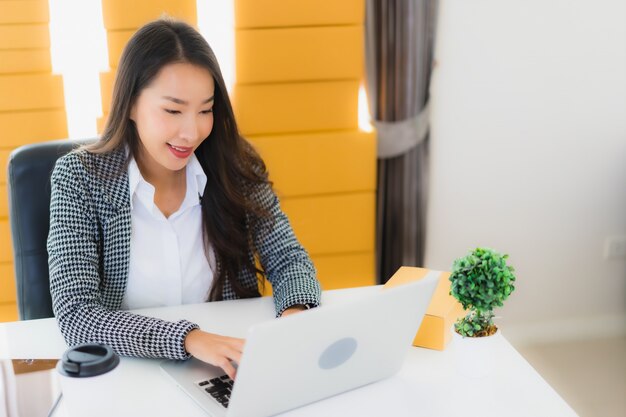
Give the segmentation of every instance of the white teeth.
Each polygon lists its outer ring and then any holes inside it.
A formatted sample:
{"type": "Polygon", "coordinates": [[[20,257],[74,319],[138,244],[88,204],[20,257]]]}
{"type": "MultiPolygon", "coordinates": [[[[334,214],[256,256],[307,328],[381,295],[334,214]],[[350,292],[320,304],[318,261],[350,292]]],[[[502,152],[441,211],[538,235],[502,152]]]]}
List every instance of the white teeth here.
{"type": "Polygon", "coordinates": [[[186,152],[187,150],[188,149],[182,148],[180,148],[170,144],[171,147],[180,152],[186,152]]]}

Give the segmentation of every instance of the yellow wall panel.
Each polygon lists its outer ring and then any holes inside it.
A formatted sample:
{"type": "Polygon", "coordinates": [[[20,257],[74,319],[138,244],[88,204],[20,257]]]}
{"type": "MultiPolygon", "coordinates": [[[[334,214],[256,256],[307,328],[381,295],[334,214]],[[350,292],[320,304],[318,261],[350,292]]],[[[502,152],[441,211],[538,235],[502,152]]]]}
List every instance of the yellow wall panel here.
{"type": "Polygon", "coordinates": [[[51,72],[52,69],[50,53],[49,49],[26,49],[24,50],[0,50],[0,74],[13,73],[40,72],[51,72]]]}
{"type": "Polygon", "coordinates": [[[323,289],[375,284],[375,263],[374,258],[376,147],[374,135],[358,131],[358,90],[364,64],[364,0],[235,0],[236,54],[236,83],[232,96],[236,116],[241,131],[257,149],[265,161],[277,193],[299,239],[313,257],[323,289]]]}
{"type": "Polygon", "coordinates": [[[97,132],[102,133],[104,130],[108,116],[108,113],[104,113],[102,117],[97,118],[96,122],[97,126],[97,132]]]}
{"type": "Polygon", "coordinates": [[[2,134],[2,139],[0,145],[3,149],[19,146],[23,144],[38,142],[49,140],[66,138],[68,134],[66,122],[66,114],[64,110],[56,109],[58,110],[36,111],[30,111],[7,113],[0,113],[0,123],[2,134]]]}
{"type": "Polygon", "coordinates": [[[0,322],[17,321],[18,319],[18,311],[16,303],[9,303],[7,304],[0,304],[0,322]]]}
{"type": "Polygon", "coordinates": [[[54,139],[67,137],[67,128],[62,77],[51,73],[52,69],[50,52],[49,11],[49,0],[0,0],[0,199],[0,321],[16,320],[18,316],[15,301],[15,281],[12,261],[13,255],[8,216],[7,165],[11,150],[20,145],[54,139]]]}
{"type": "Polygon", "coordinates": [[[3,184],[7,182],[7,178],[8,160],[11,150],[7,149],[0,149],[0,184],[3,184]]]}
{"type": "Polygon", "coordinates": [[[253,136],[248,138],[263,158],[267,166],[276,191],[283,197],[358,191],[374,191],[376,186],[376,139],[374,134],[359,131],[328,132],[266,136],[253,136]]]}
{"type": "Polygon", "coordinates": [[[347,79],[360,79],[362,74],[364,55],[363,25],[351,26],[307,27],[268,29],[236,30],[236,75],[237,83],[347,79]]]}
{"type": "Polygon", "coordinates": [[[0,76],[0,111],[14,111],[36,109],[51,109],[64,107],[63,84],[61,75],[43,74],[28,74],[26,75],[10,75],[0,76]]]}
{"type": "Polygon", "coordinates": [[[0,263],[8,263],[13,262],[13,256],[11,239],[10,234],[10,228],[9,223],[7,219],[2,219],[0,222],[0,263]]]}
{"type": "Polygon", "coordinates": [[[373,250],[372,252],[356,253],[333,255],[323,255],[313,256],[312,259],[317,271],[317,276],[321,284],[323,290],[355,287],[376,284],[375,273],[375,256],[373,250]]]}
{"type": "Polygon", "coordinates": [[[235,22],[237,28],[272,27],[299,26],[363,24],[365,9],[365,0],[235,0],[235,22]]]}
{"type": "Polygon", "coordinates": [[[133,0],[131,4],[126,0],[102,0],[103,21],[106,29],[129,29],[138,28],[149,21],[159,18],[164,13],[176,18],[184,20],[192,25],[196,25],[196,0],[133,0]]]}
{"type": "Polygon", "coordinates": [[[33,23],[46,23],[49,21],[48,0],[4,0],[0,2],[0,24],[33,23]]]}
{"type": "Polygon", "coordinates": [[[300,83],[245,85],[236,85],[233,94],[233,99],[235,111],[241,132],[246,135],[329,130],[356,130],[358,126],[358,92],[359,84],[358,80],[350,81],[335,81],[300,83]]]}
{"type": "Polygon", "coordinates": [[[107,34],[108,54],[109,58],[109,66],[112,68],[117,68],[119,64],[119,60],[124,48],[128,41],[135,32],[137,30],[133,29],[131,30],[122,30],[108,31],[107,34]]]}
{"type": "Polygon", "coordinates": [[[365,252],[374,250],[375,196],[374,192],[358,193],[283,199],[281,205],[290,220],[296,235],[302,244],[312,255],[329,254],[345,252],[365,252]]]}
{"type": "Polygon", "coordinates": [[[102,109],[103,113],[108,113],[110,109],[112,97],[112,93],[116,74],[114,71],[110,71],[106,72],[101,72],[100,75],[101,97],[102,109]]]}
{"type": "Polygon", "coordinates": [[[50,39],[48,25],[46,24],[28,25],[23,25],[0,25],[0,49],[25,49],[50,48],[50,39]]]}
{"type": "Polygon", "coordinates": [[[14,273],[14,268],[13,264],[7,263],[2,263],[0,266],[0,303],[11,303],[16,301],[16,287],[14,273]]]}
{"type": "Polygon", "coordinates": [[[0,218],[7,217],[8,217],[8,200],[7,185],[5,184],[0,184],[0,218]]]}

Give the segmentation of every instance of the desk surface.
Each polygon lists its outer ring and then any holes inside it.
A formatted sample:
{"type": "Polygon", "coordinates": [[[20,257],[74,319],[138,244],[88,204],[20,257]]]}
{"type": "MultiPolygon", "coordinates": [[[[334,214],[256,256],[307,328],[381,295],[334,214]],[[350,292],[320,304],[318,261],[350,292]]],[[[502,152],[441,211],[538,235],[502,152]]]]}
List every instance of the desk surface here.
{"type": "MultiPolygon", "coordinates": [[[[575,416],[576,414],[507,341],[503,337],[497,347],[496,356],[499,364],[496,370],[486,378],[470,379],[459,375],[454,366],[453,353],[450,347],[443,352],[412,347],[400,372],[393,377],[283,414],[292,417],[317,416],[458,416],[575,416]]],[[[110,390],[121,415],[184,416],[206,416],[201,409],[161,373],[158,360],[130,358],[122,358],[115,380],[111,384],[110,390]]],[[[252,324],[273,319],[275,314],[271,298],[264,298],[210,303],[153,309],[136,310],[142,314],[170,320],[185,318],[196,322],[206,331],[245,338],[247,330],[252,324]]],[[[66,346],[53,318],[0,324],[0,358],[60,358],[66,346]]],[[[328,291],[323,293],[322,300],[324,304],[340,303],[375,291],[377,287],[365,287],[355,289],[328,291]]]]}

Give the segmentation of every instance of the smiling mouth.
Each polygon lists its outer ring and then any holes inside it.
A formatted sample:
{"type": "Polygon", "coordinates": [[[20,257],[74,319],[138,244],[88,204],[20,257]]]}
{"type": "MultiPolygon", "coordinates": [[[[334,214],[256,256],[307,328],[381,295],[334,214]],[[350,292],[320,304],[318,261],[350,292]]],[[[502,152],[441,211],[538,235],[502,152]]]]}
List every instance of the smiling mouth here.
{"type": "Polygon", "coordinates": [[[180,151],[181,152],[187,152],[193,148],[189,147],[182,147],[173,145],[168,143],[168,145],[176,150],[180,151]]]}
{"type": "Polygon", "coordinates": [[[192,152],[193,151],[193,147],[183,147],[177,146],[167,143],[168,146],[170,150],[173,154],[175,156],[178,158],[185,158],[189,156],[192,152]]]}

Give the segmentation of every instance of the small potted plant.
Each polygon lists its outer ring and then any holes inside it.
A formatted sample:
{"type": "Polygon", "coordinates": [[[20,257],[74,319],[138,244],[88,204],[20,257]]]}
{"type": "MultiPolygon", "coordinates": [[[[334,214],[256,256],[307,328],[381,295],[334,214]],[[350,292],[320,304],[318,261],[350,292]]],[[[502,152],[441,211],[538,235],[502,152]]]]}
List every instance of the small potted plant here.
{"type": "Polygon", "coordinates": [[[472,376],[482,376],[490,372],[494,364],[493,360],[494,356],[487,345],[492,344],[494,337],[498,334],[498,329],[493,322],[494,314],[492,309],[502,306],[504,302],[515,289],[514,283],[516,278],[513,273],[514,268],[506,263],[508,256],[487,248],[476,248],[466,256],[454,261],[450,277],[451,285],[450,294],[456,298],[468,313],[465,317],[458,319],[454,326],[454,331],[456,350],[466,358],[458,359],[462,373],[472,376]]]}

